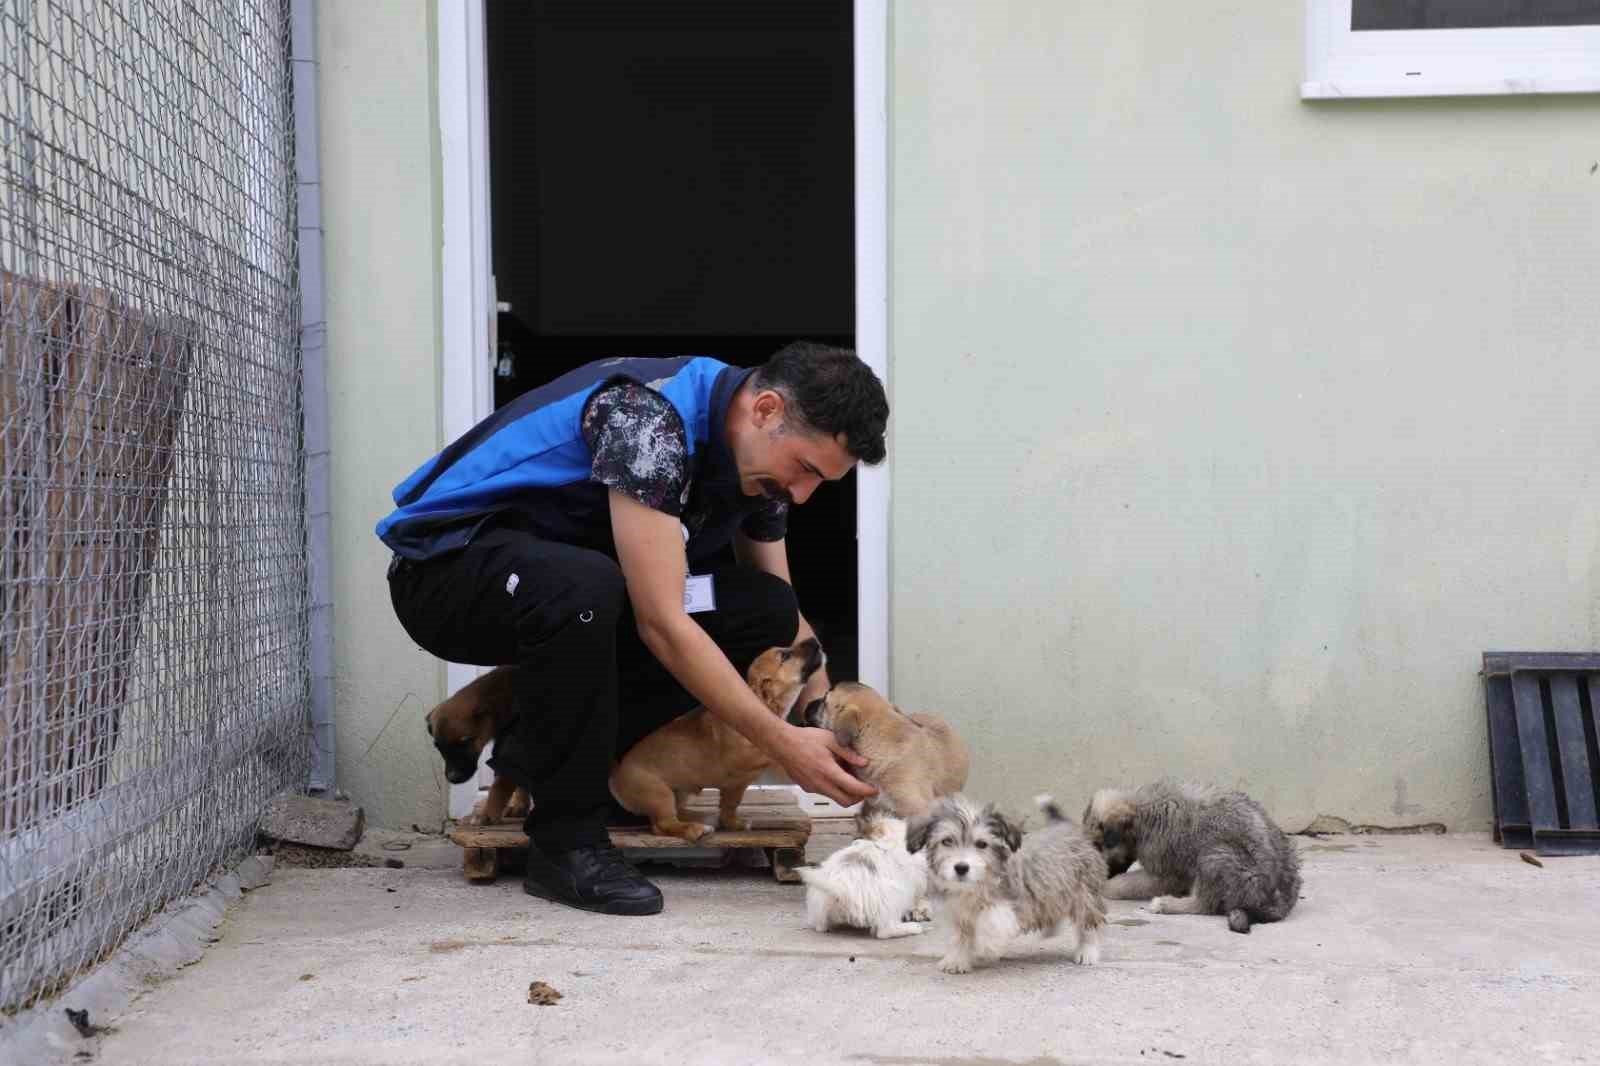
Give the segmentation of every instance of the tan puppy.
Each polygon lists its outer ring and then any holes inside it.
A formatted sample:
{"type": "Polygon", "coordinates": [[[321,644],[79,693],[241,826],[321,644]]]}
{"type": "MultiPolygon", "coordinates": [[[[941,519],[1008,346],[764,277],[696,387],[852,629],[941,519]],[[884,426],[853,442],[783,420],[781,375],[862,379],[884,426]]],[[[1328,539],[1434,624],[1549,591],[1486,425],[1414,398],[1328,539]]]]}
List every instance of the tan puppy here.
{"type": "Polygon", "coordinates": [[[859,778],[879,788],[879,795],[866,801],[865,808],[908,819],[925,817],[936,799],[960,792],[965,785],[969,769],[969,749],[945,721],[933,715],[903,712],[870,687],[857,683],[841,683],[805,708],[804,724],[832,730],[838,742],[870,760],[867,765],[854,771],[859,778]]]}
{"type": "MultiPolygon", "coordinates": [[[[657,729],[628,751],[612,772],[609,783],[614,797],[628,812],[650,816],[653,832],[694,842],[714,830],[708,825],[682,820],[677,814],[686,797],[702,788],[715,787],[720,791],[718,827],[729,831],[746,828],[736,813],[744,792],[773,762],[765,753],[702,706],[657,729]]],[[[753,662],[746,677],[753,689],[775,716],[784,717],[790,712],[809,678],[825,661],[818,642],[810,638],[790,648],[771,648],[753,662]]]]}
{"type": "MultiPolygon", "coordinates": [[[[515,719],[514,682],[518,667],[501,666],[474,680],[431,710],[426,717],[427,730],[446,764],[446,779],[455,784],[465,783],[475,776],[483,748],[515,719]]],[[[469,825],[492,824],[503,817],[520,818],[527,814],[530,802],[527,793],[509,778],[497,774],[488,794],[462,822],[469,825]]]]}

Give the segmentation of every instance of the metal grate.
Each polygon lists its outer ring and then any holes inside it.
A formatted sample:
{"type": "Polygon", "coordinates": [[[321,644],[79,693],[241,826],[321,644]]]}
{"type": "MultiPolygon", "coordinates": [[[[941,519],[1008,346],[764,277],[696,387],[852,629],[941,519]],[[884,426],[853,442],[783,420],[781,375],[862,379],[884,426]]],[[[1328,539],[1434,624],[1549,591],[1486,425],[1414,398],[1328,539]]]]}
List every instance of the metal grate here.
{"type": "Polygon", "coordinates": [[[1506,847],[1533,848],[1542,855],[1600,854],[1600,745],[1595,734],[1600,706],[1600,654],[1485,652],[1483,658],[1496,838],[1506,847]]]}
{"type": "Polygon", "coordinates": [[[309,758],[307,592],[289,19],[282,0],[0,0],[0,598],[0,1008],[14,1008],[68,983],[155,911],[249,848],[266,799],[305,778],[309,758]]]}

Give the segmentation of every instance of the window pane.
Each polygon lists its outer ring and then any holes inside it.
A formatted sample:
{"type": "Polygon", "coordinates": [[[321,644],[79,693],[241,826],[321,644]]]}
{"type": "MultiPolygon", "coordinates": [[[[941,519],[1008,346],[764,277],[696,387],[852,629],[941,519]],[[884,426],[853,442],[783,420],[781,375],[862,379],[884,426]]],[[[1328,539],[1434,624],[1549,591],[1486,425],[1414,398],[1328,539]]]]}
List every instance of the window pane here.
{"type": "Polygon", "coordinates": [[[1417,30],[1536,27],[1578,25],[1600,25],[1600,0],[1352,0],[1352,31],[1385,30],[1417,30]]]}

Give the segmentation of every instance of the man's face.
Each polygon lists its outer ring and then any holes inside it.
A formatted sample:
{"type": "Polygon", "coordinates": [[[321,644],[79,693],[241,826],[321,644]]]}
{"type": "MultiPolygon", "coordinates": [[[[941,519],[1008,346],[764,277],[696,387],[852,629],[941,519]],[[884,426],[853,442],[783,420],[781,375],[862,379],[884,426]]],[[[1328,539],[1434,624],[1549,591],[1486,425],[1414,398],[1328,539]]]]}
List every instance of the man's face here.
{"type": "Polygon", "coordinates": [[[856,462],[838,438],[797,431],[784,419],[784,398],[776,392],[764,391],[756,397],[751,407],[749,431],[734,448],[742,489],[746,495],[761,495],[797,504],[804,504],[823,480],[837,480],[846,475],[856,462]]]}

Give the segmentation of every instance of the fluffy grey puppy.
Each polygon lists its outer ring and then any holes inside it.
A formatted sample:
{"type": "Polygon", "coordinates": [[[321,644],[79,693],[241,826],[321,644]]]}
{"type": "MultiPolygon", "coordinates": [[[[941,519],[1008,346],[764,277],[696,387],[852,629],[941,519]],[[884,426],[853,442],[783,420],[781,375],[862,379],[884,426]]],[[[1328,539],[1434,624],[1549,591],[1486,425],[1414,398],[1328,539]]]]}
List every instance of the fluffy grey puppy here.
{"type": "Polygon", "coordinates": [[[1105,862],[1076,825],[1063,817],[1048,796],[1038,800],[1050,820],[1046,827],[1023,837],[1019,827],[991,806],[980,807],[958,794],[939,801],[927,815],[908,824],[907,847],[913,852],[925,852],[933,890],[946,900],[946,912],[955,927],[955,943],[939,965],[946,973],[967,973],[975,963],[999,958],[1009,941],[1024,933],[1069,936],[1073,961],[1086,966],[1099,960],[1099,935],[1106,919],[1102,891],[1106,876],[1105,862]]]}
{"type": "Polygon", "coordinates": [[[1294,908],[1300,889],[1299,857],[1293,844],[1259,804],[1243,793],[1195,783],[1164,780],[1130,791],[1103,789],[1095,794],[1084,814],[1084,832],[1105,857],[1111,878],[1105,887],[1108,899],[1150,899],[1150,909],[1158,913],[1224,915],[1232,932],[1249,933],[1252,922],[1281,921],[1294,908]],[[1142,869],[1128,872],[1136,860],[1142,869]]]}

